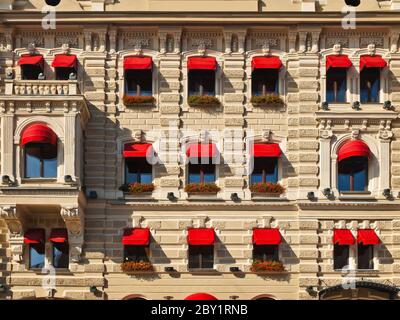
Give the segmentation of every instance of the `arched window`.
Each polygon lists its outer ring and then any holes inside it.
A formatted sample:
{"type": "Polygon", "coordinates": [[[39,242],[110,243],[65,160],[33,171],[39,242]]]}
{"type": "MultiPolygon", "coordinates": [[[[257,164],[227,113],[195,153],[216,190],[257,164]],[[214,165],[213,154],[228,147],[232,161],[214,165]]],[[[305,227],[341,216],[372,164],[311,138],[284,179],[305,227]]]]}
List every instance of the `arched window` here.
{"type": "Polygon", "coordinates": [[[338,155],[338,190],[341,192],[358,192],[367,191],[368,187],[368,163],[370,155],[370,149],[364,142],[357,140],[353,141],[346,142],[339,150],[338,155]]]}
{"type": "Polygon", "coordinates": [[[24,156],[25,170],[24,174],[25,178],[53,178],[57,177],[57,136],[49,127],[43,124],[35,124],[28,127],[23,131],[21,141],[24,151],[24,156]]]}

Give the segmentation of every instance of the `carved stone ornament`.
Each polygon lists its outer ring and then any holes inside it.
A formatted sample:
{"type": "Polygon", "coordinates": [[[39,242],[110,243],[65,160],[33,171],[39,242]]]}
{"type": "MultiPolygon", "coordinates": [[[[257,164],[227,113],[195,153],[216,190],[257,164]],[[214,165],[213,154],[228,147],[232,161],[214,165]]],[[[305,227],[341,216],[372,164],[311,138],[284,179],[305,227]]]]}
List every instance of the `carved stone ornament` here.
{"type": "Polygon", "coordinates": [[[30,55],[31,55],[35,54],[36,50],[36,44],[34,42],[30,42],[32,43],[29,43],[27,48],[28,50],[30,55]]]}
{"type": "Polygon", "coordinates": [[[387,121],[381,121],[377,137],[382,140],[388,140],[392,139],[393,135],[393,132],[391,128],[391,121],[389,120],[387,121]]]}
{"type": "Polygon", "coordinates": [[[257,227],[260,228],[269,228],[271,227],[271,223],[273,219],[272,216],[263,216],[262,218],[258,219],[257,220],[257,227]]]}
{"type": "Polygon", "coordinates": [[[376,45],[372,43],[370,44],[369,44],[367,48],[368,52],[369,55],[374,56],[376,52],[376,45]]]}
{"type": "Polygon", "coordinates": [[[139,129],[137,131],[136,129],[133,133],[133,137],[136,143],[137,142],[142,142],[143,140],[143,131],[139,129]]]}
{"type": "Polygon", "coordinates": [[[82,235],[83,231],[83,214],[80,208],[78,207],[62,207],[61,210],[61,216],[65,223],[69,233],[70,234],[76,237],[82,235]]]}
{"type": "Polygon", "coordinates": [[[331,126],[332,121],[331,120],[325,121],[326,120],[321,120],[319,127],[319,132],[320,138],[324,139],[328,139],[332,138],[333,134],[333,132],[331,126]]]}
{"type": "Polygon", "coordinates": [[[359,139],[360,135],[360,131],[359,129],[355,129],[351,131],[351,140],[355,140],[359,139]]]}
{"type": "Polygon", "coordinates": [[[262,140],[266,142],[268,142],[272,140],[272,138],[273,134],[271,130],[267,129],[268,130],[263,130],[262,135],[262,140]]]}
{"type": "Polygon", "coordinates": [[[205,228],[207,223],[208,221],[209,223],[210,219],[208,216],[204,215],[199,215],[194,219],[193,220],[193,225],[198,228],[205,228]]]}
{"type": "Polygon", "coordinates": [[[333,50],[335,54],[340,55],[342,51],[342,45],[339,43],[338,43],[333,46],[333,50]]]}
{"type": "Polygon", "coordinates": [[[132,220],[132,227],[135,228],[140,228],[143,221],[144,221],[144,217],[140,215],[136,215],[134,214],[131,216],[132,220]]]}
{"type": "Polygon", "coordinates": [[[23,223],[17,213],[17,209],[15,205],[6,206],[0,207],[0,218],[3,218],[10,232],[9,241],[10,249],[13,261],[18,263],[22,262],[23,258],[23,223]]]}
{"type": "Polygon", "coordinates": [[[63,54],[69,54],[70,52],[70,45],[67,43],[63,43],[61,47],[63,54]]]}

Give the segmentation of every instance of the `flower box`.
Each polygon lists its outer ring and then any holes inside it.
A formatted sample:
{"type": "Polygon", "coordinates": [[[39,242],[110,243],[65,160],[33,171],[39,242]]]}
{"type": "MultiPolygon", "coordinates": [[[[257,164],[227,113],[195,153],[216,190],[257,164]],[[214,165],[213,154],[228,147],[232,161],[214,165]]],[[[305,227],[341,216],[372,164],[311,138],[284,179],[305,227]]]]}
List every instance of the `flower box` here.
{"type": "Polygon", "coordinates": [[[155,100],[153,96],[129,96],[125,95],[123,98],[123,102],[125,106],[130,107],[153,107],[154,105],[155,100]]]}
{"type": "Polygon", "coordinates": [[[258,260],[254,261],[250,269],[252,272],[259,273],[277,272],[277,273],[286,271],[284,266],[282,262],[278,261],[267,261],[258,260]]]}
{"type": "Polygon", "coordinates": [[[146,194],[150,194],[154,191],[155,187],[153,183],[148,184],[138,183],[132,183],[130,184],[125,184],[120,187],[119,190],[129,194],[135,195],[146,194]]]}
{"type": "Polygon", "coordinates": [[[285,188],[278,183],[273,183],[268,182],[264,183],[258,183],[250,185],[250,190],[252,194],[259,195],[264,195],[264,197],[269,197],[273,196],[274,197],[278,197],[285,192],[285,188]]]}
{"type": "Polygon", "coordinates": [[[121,270],[124,272],[154,272],[154,268],[151,262],[140,262],[126,261],[122,263],[121,264],[121,270]]]}
{"type": "Polygon", "coordinates": [[[192,183],[186,185],[184,190],[188,193],[193,194],[216,194],[222,189],[219,187],[214,183],[192,183]]]}
{"type": "Polygon", "coordinates": [[[253,96],[251,99],[251,103],[252,103],[254,107],[263,107],[276,108],[280,108],[284,106],[284,102],[280,96],[275,94],[265,94],[267,95],[257,96],[253,96]]]}
{"type": "Polygon", "coordinates": [[[217,97],[211,96],[201,95],[197,95],[195,96],[189,96],[188,99],[188,103],[190,107],[219,107],[221,104],[217,97]]]}

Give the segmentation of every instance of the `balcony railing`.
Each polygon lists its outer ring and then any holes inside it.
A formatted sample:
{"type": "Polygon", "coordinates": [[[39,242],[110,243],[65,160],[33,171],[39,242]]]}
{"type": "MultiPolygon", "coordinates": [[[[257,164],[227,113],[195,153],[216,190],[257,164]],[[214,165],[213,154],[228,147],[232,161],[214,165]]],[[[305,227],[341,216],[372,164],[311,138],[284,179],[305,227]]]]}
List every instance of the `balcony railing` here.
{"type": "Polygon", "coordinates": [[[5,80],[5,95],[34,96],[57,96],[64,95],[62,96],[78,95],[78,84],[77,80],[5,80]]]}

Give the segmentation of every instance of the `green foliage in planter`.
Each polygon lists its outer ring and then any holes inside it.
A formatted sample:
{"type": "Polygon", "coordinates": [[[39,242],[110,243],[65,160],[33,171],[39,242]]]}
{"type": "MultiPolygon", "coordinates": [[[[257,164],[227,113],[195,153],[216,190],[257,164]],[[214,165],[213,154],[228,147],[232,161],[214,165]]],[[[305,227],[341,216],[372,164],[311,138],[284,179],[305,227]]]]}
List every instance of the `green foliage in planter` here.
{"type": "Polygon", "coordinates": [[[155,100],[153,96],[130,96],[126,95],[123,97],[123,101],[126,106],[138,106],[146,104],[153,104],[155,100]]]}
{"type": "Polygon", "coordinates": [[[257,260],[255,261],[254,261],[251,267],[251,271],[254,272],[281,272],[285,271],[285,268],[282,262],[278,261],[269,261],[257,260]]]}
{"type": "Polygon", "coordinates": [[[284,105],[284,102],[280,96],[276,94],[265,94],[267,95],[257,96],[252,96],[251,101],[251,103],[255,105],[259,105],[275,107],[280,107],[284,105]]]}
{"type": "Polygon", "coordinates": [[[214,183],[192,183],[186,185],[184,190],[188,193],[218,193],[221,189],[214,183]]]}
{"type": "Polygon", "coordinates": [[[125,272],[135,272],[142,271],[149,272],[154,271],[154,269],[153,265],[149,262],[144,262],[142,261],[138,262],[130,261],[126,261],[121,264],[121,270],[125,272]]]}
{"type": "Polygon", "coordinates": [[[269,182],[265,183],[260,183],[252,184],[250,187],[250,191],[253,193],[264,193],[281,194],[285,192],[285,188],[278,183],[272,183],[269,182]]]}
{"type": "Polygon", "coordinates": [[[216,97],[212,96],[202,95],[196,95],[192,96],[189,96],[188,99],[188,104],[192,107],[209,107],[218,106],[220,105],[220,101],[216,97]]]}
{"type": "Polygon", "coordinates": [[[148,193],[154,191],[155,187],[153,183],[148,184],[136,183],[133,183],[129,184],[125,184],[123,185],[118,189],[124,192],[135,193],[148,193]]]}

